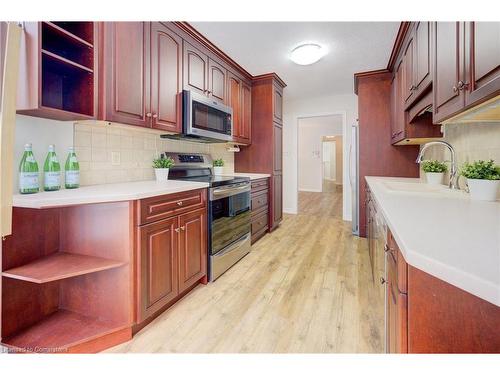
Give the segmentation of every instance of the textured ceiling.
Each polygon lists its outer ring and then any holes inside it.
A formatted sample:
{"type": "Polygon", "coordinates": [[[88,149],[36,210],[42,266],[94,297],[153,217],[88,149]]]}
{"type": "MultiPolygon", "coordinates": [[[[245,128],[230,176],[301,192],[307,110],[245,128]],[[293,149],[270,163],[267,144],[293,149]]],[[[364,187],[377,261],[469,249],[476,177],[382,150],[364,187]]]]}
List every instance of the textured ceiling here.
{"type": "Polygon", "coordinates": [[[287,83],[286,94],[289,99],[353,93],[353,74],[357,72],[385,68],[399,27],[399,22],[190,22],[195,28],[253,75],[275,72],[287,83]],[[292,49],[303,42],[316,42],[328,48],[328,54],[315,64],[307,66],[296,65],[288,58],[292,49]]]}

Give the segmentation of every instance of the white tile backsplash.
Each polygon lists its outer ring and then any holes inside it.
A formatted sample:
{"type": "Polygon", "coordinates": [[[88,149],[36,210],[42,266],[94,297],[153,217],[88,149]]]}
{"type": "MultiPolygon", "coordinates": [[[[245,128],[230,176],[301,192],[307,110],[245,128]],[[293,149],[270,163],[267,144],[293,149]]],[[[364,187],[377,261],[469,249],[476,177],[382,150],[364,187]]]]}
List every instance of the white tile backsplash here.
{"type": "Polygon", "coordinates": [[[151,165],[152,159],[162,152],[169,151],[208,153],[215,158],[223,158],[226,163],[224,173],[234,173],[234,154],[226,151],[226,144],[205,144],[164,139],[160,138],[158,131],[102,122],[89,122],[85,123],[76,123],[74,129],[74,139],[77,156],[82,164],[81,173],[81,186],[102,183],[111,183],[154,179],[154,171],[151,165]],[[112,165],[112,153],[118,153],[120,161],[118,165],[112,165]]]}
{"type": "MultiPolygon", "coordinates": [[[[444,140],[450,143],[454,148],[456,152],[457,161],[459,168],[466,162],[471,162],[477,160],[487,160],[492,159],[498,164],[500,164],[500,123],[494,122],[489,123],[451,124],[444,125],[444,140]]],[[[426,151],[424,159],[450,160],[450,155],[443,147],[435,146],[426,151]]],[[[460,182],[463,189],[464,182],[462,178],[460,182]]]]}

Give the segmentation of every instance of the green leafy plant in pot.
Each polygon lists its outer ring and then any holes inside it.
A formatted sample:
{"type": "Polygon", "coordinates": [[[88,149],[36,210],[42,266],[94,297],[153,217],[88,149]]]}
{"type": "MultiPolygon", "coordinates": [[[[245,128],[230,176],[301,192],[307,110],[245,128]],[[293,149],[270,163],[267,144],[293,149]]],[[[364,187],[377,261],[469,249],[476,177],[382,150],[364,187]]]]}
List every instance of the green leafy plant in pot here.
{"type": "Polygon", "coordinates": [[[153,161],[153,167],[155,171],[156,180],[160,182],[163,182],[168,180],[169,169],[174,165],[174,161],[172,158],[168,157],[158,157],[160,158],[155,158],[153,161]]]}
{"type": "Polygon", "coordinates": [[[425,174],[427,183],[435,185],[442,184],[443,180],[444,173],[447,171],[447,167],[445,163],[437,160],[428,160],[422,162],[422,168],[425,174]]]}
{"type": "Polygon", "coordinates": [[[213,166],[214,174],[217,175],[221,175],[223,174],[224,160],[221,158],[217,159],[216,158],[213,162],[213,166]]]}
{"type": "Polygon", "coordinates": [[[465,163],[459,173],[467,179],[467,183],[470,193],[471,199],[475,200],[494,201],[497,199],[498,192],[500,185],[500,166],[495,164],[493,160],[486,161],[482,160],[478,160],[471,163],[465,163]]]}

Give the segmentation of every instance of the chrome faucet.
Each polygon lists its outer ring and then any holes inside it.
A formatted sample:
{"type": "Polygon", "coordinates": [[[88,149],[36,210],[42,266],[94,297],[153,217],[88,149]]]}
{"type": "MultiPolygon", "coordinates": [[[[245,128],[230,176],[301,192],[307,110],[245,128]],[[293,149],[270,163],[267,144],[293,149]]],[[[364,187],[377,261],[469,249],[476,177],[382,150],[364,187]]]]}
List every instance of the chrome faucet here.
{"type": "Polygon", "coordinates": [[[423,156],[426,150],[430,147],[434,145],[442,145],[446,147],[450,151],[451,157],[451,166],[450,173],[449,188],[459,190],[458,181],[456,160],[455,151],[451,144],[447,142],[443,141],[433,141],[424,144],[421,149],[418,155],[416,162],[419,164],[423,161],[423,156]]]}

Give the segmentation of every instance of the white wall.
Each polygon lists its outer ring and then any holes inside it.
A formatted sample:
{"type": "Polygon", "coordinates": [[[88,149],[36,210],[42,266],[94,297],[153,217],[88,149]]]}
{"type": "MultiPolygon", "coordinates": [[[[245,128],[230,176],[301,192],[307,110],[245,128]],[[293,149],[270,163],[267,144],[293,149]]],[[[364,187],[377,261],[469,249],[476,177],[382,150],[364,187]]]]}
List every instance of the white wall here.
{"type": "MultiPolygon", "coordinates": [[[[303,100],[287,100],[285,88],[284,103],[284,139],[283,143],[284,151],[283,155],[284,169],[283,175],[284,179],[284,211],[288,213],[297,213],[297,189],[298,185],[297,168],[297,148],[298,118],[322,115],[341,114],[345,116],[347,129],[343,138],[343,170],[347,171],[348,156],[351,139],[351,135],[350,126],[356,122],[358,110],[357,105],[357,96],[354,94],[338,95],[334,96],[313,97],[303,100]]],[[[351,220],[351,195],[349,178],[348,173],[343,173],[343,220],[351,220]]]]}
{"type": "Polygon", "coordinates": [[[332,135],[342,135],[343,115],[334,115],[332,116],[312,117],[299,119],[298,126],[298,189],[301,191],[321,192],[323,176],[322,169],[322,140],[323,136],[332,135]]]}

